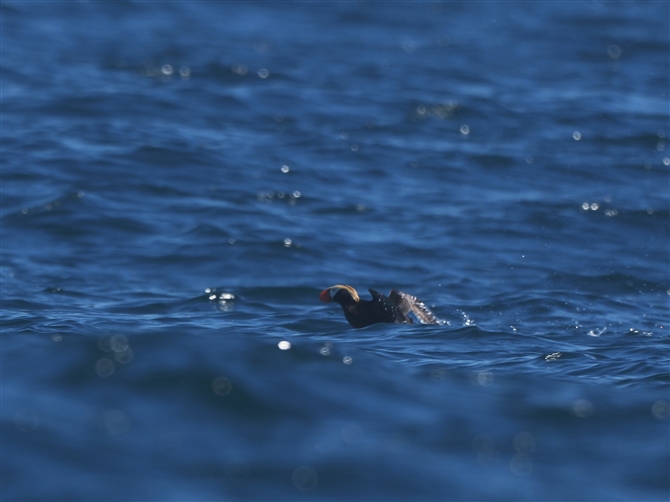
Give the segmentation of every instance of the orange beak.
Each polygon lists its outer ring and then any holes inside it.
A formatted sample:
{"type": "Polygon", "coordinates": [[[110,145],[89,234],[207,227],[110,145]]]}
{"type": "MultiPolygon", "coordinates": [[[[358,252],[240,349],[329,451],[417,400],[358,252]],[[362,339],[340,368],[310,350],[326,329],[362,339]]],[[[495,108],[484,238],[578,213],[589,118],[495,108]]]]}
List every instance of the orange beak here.
{"type": "Polygon", "coordinates": [[[330,293],[330,289],[325,289],[327,290],[324,290],[320,293],[319,298],[322,302],[332,302],[332,299],[330,293]]]}

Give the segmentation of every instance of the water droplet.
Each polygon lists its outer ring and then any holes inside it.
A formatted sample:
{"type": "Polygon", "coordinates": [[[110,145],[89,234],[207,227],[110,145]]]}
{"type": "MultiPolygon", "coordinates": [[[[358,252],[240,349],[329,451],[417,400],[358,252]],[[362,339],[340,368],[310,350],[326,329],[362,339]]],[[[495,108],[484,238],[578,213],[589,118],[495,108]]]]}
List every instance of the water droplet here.
{"type": "Polygon", "coordinates": [[[531,454],[535,452],[536,442],[535,437],[529,432],[521,432],[514,437],[513,443],[515,450],[519,453],[531,454]]]}
{"type": "Polygon", "coordinates": [[[622,52],[620,47],[616,45],[610,45],[608,48],[608,53],[610,58],[614,59],[618,59],[621,56],[622,52]]]}
{"type": "Polygon", "coordinates": [[[107,377],[111,376],[114,372],[115,368],[114,362],[108,358],[101,358],[96,362],[95,366],[95,370],[97,374],[101,377],[107,377]]]}
{"type": "Polygon", "coordinates": [[[656,418],[660,420],[666,418],[670,415],[670,402],[663,400],[659,400],[654,403],[652,407],[652,415],[656,418]]]}
{"type": "Polygon", "coordinates": [[[102,413],[102,426],[109,434],[119,434],[127,432],[129,428],[129,420],[127,415],[123,412],[119,410],[110,410],[102,413]]]}
{"type": "Polygon", "coordinates": [[[411,53],[415,52],[417,45],[417,44],[414,40],[408,39],[406,39],[402,41],[402,49],[407,53],[411,53]]]}
{"type": "Polygon", "coordinates": [[[522,476],[529,474],[532,470],[532,459],[527,455],[523,453],[518,453],[511,458],[510,465],[510,469],[513,473],[517,475],[522,476]]]}
{"type": "Polygon", "coordinates": [[[293,473],[292,478],[293,483],[296,488],[302,491],[309,491],[313,489],[317,486],[318,481],[318,477],[316,472],[312,468],[305,466],[301,466],[296,469],[293,473]]]}
{"type": "Polygon", "coordinates": [[[28,432],[33,430],[37,428],[39,424],[39,418],[36,412],[29,408],[22,408],[17,410],[14,416],[14,423],[17,428],[18,429],[23,432],[28,432]]]}
{"type": "Polygon", "coordinates": [[[472,448],[477,454],[477,459],[481,466],[490,467],[497,465],[499,461],[499,455],[495,441],[490,435],[480,434],[475,437],[472,444],[472,448]]]}
{"type": "Polygon", "coordinates": [[[591,416],[595,412],[595,408],[591,402],[585,399],[582,399],[574,401],[572,409],[574,415],[580,418],[587,418],[591,416]]]}
{"type": "Polygon", "coordinates": [[[353,424],[348,424],[342,429],[341,434],[343,441],[349,444],[355,444],[360,443],[363,439],[364,434],[362,428],[356,424],[352,423],[353,424]]]}
{"type": "Polygon", "coordinates": [[[125,351],[121,352],[115,352],[114,354],[114,358],[118,363],[122,364],[126,364],[131,361],[134,355],[133,351],[129,346],[125,351]]]}
{"type": "Polygon", "coordinates": [[[110,346],[113,352],[119,353],[128,350],[129,346],[129,342],[126,336],[121,334],[115,334],[110,339],[110,346]]]}
{"type": "Polygon", "coordinates": [[[595,328],[591,330],[587,333],[588,336],[597,337],[598,337],[603,333],[605,332],[607,328],[605,327],[604,327],[601,329],[595,328]]]}
{"type": "Polygon", "coordinates": [[[477,383],[482,386],[489,386],[493,383],[494,379],[493,375],[491,372],[487,371],[482,371],[477,374],[477,383]]]}
{"type": "Polygon", "coordinates": [[[214,393],[220,396],[225,396],[231,393],[232,389],[232,382],[227,378],[223,376],[220,376],[215,378],[212,382],[212,389],[214,393]]]}

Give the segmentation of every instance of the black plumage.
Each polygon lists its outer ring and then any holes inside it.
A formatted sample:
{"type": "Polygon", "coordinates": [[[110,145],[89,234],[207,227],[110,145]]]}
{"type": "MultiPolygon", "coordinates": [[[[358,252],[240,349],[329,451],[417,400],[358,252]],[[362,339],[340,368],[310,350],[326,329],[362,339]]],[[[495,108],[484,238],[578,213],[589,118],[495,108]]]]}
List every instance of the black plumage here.
{"type": "Polygon", "coordinates": [[[430,310],[419,300],[413,296],[393,289],[388,297],[372,289],[368,289],[372,297],[371,301],[361,299],[353,286],[337,285],[322,291],[319,297],[321,301],[338,303],[342,308],[346,319],[353,328],[362,328],[378,323],[413,324],[413,319],[407,316],[411,311],[420,322],[427,324],[438,324],[437,320],[430,310]],[[331,295],[332,290],[336,292],[331,295]]]}

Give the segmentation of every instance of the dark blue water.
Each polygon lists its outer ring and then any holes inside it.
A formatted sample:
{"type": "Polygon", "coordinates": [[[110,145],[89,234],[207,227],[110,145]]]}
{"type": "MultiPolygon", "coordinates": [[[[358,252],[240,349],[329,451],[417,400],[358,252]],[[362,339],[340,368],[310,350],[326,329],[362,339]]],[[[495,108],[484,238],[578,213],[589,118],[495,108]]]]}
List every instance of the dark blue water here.
{"type": "Polygon", "coordinates": [[[256,3],[204,2],[6,2],[2,4],[2,500],[667,500],[670,494],[669,61],[669,2],[256,3]],[[444,323],[437,325],[379,325],[351,330],[337,305],[318,302],[319,291],[334,284],[408,291],[424,300],[444,323]]]}

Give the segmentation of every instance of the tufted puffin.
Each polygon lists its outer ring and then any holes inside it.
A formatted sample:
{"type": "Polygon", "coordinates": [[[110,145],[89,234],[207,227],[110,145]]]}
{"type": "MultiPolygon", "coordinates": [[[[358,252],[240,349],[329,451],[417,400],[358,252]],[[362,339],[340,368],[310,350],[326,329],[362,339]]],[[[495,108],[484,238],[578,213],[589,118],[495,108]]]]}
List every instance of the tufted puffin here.
{"type": "Polygon", "coordinates": [[[386,296],[372,289],[367,289],[372,296],[372,300],[361,300],[355,288],[345,285],[335,285],[324,290],[319,294],[319,299],[324,302],[335,302],[341,305],[346,319],[353,328],[362,328],[378,323],[410,324],[414,322],[407,314],[411,311],[422,324],[438,324],[438,320],[424,304],[414,296],[395,290],[393,290],[386,296]],[[332,290],[336,292],[331,295],[332,290]]]}

